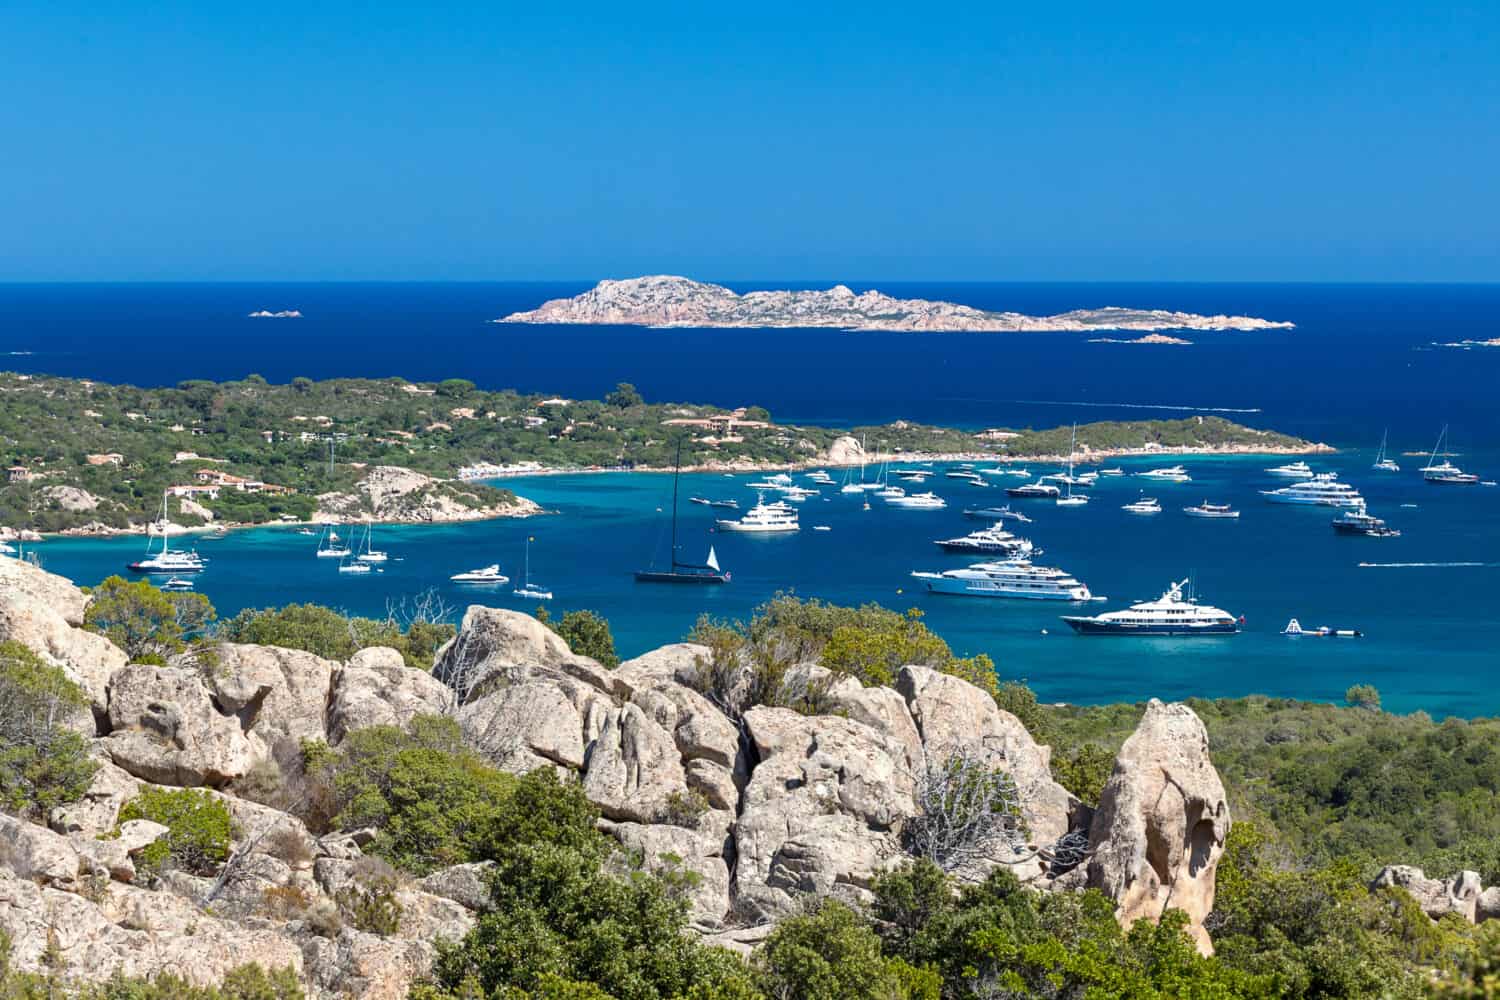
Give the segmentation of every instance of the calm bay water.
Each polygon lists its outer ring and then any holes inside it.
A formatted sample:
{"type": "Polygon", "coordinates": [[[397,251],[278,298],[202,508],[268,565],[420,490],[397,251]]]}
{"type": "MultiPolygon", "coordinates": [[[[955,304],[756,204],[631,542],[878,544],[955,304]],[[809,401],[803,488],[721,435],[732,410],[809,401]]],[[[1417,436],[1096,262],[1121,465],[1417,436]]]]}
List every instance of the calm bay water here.
{"type": "MultiPolygon", "coordinates": [[[[1145,483],[1129,478],[1101,481],[1086,509],[1031,504],[1025,532],[1048,551],[1039,561],[1069,570],[1110,599],[1094,611],[1153,596],[1192,572],[1206,599],[1248,619],[1248,631],[1234,638],[1189,641],[1078,639],[1055,619],[1068,605],[923,596],[910,587],[909,571],[964,565],[930,543],[974,528],[959,512],[964,503],[1001,502],[1001,493],[936,479],[951,508],[938,512],[897,511],[836,494],[804,505],[803,522],[833,529],[774,539],[712,534],[709,511],[684,505],[681,537],[691,558],[712,541],[735,581],[722,589],[637,586],[629,573],[664,552],[670,477],[614,474],[547,477],[506,483],[559,513],[525,522],[376,529],[396,561],[366,579],[346,577],[310,553],[315,540],[281,529],[258,529],[199,544],[214,560],[199,585],[223,612],[306,599],[366,614],[434,584],[454,603],[480,602],[529,610],[509,589],[469,590],[446,583],[450,573],[495,561],[518,576],[526,535],[535,535],[533,579],[557,591],[556,608],[592,607],[608,616],[626,655],[682,637],[699,613],[741,617],[779,589],[841,602],[917,606],[960,652],[990,652],[1006,677],[1024,677],[1047,699],[1082,701],[1261,693],[1333,700],[1351,683],[1376,683],[1390,708],[1470,715],[1500,712],[1500,618],[1493,596],[1500,581],[1500,489],[1427,487],[1416,472],[1423,460],[1404,456],[1398,476],[1369,471],[1373,448],[1388,425],[1393,452],[1427,448],[1447,421],[1462,465],[1493,479],[1500,471],[1500,351],[1429,350],[1429,342],[1497,336],[1500,286],[884,285],[883,291],[1038,313],[1109,304],[1248,314],[1297,322],[1295,332],[1192,335],[1194,348],[1145,348],[1087,343],[1087,337],[498,327],[484,321],[586,285],[262,285],[182,286],[0,286],[0,350],[3,367],[153,384],[196,378],[386,375],[469,378],[483,385],[593,397],[626,379],[652,398],[764,404],[780,419],[848,423],[902,418],[976,426],[1172,416],[1222,407],[1232,419],[1326,440],[1343,451],[1314,465],[1341,472],[1404,536],[1388,541],[1334,537],[1327,511],[1264,504],[1266,459],[1190,459],[1191,485],[1148,484],[1167,510],[1152,520],[1119,512],[1145,483]],[[1305,624],[1363,628],[1359,640],[1286,639],[1275,633],[1295,614],[1305,624]],[[1180,508],[1206,498],[1241,507],[1240,522],[1194,521],[1180,508]],[[301,308],[303,321],[248,321],[247,311],[301,308]],[[1360,561],[1480,564],[1362,569],[1360,561]]],[[[52,539],[39,546],[47,568],[87,583],[122,569],[143,541],[52,539]]],[[[754,500],[744,477],[684,476],[683,491],[754,500]]]]}

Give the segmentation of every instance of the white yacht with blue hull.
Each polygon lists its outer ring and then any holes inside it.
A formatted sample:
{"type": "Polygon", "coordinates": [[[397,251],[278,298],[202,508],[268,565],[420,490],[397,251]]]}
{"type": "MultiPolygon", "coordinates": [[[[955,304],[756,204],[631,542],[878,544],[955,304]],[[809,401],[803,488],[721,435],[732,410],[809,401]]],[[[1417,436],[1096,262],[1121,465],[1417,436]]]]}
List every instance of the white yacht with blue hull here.
{"type": "Polygon", "coordinates": [[[1233,634],[1239,632],[1244,621],[1219,608],[1200,604],[1182,593],[1189,581],[1185,580],[1172,584],[1160,599],[1135,604],[1126,609],[1108,612],[1095,616],[1061,616],[1063,620],[1079,635],[1146,636],[1193,636],[1233,634]]]}

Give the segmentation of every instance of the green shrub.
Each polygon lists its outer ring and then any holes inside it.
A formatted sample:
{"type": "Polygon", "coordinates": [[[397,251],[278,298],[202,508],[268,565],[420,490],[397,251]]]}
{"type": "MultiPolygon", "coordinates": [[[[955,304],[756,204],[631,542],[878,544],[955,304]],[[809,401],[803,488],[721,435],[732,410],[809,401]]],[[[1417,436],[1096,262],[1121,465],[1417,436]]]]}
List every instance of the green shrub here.
{"type": "Polygon", "coordinates": [[[405,730],[391,726],[370,727],[351,733],[335,751],[320,743],[305,745],[303,755],[312,801],[325,804],[330,824],[343,829],[374,827],[378,837],[367,850],[403,870],[420,875],[442,867],[473,860],[494,812],[503,806],[517,780],[465,748],[457,722],[442,716],[417,716],[405,730]]]}
{"type": "Polygon", "coordinates": [[[395,619],[380,620],[348,616],[326,607],[309,603],[287,605],[278,609],[245,609],[218,624],[215,637],[227,642],[246,643],[302,650],[330,660],[345,662],[361,649],[373,646],[385,646],[397,649],[408,666],[429,670],[436,649],[455,634],[455,626],[446,622],[431,622],[421,618],[414,619],[404,632],[395,619]]]}
{"type": "Polygon", "coordinates": [[[60,668],[49,666],[26,647],[14,641],[0,642],[0,809],[29,818],[44,817],[53,807],[78,800],[87,789],[98,766],[88,756],[88,745],[82,736],[64,726],[66,722],[80,718],[89,719],[89,698],[60,668]]]}
{"type": "Polygon", "coordinates": [[[585,610],[569,611],[552,627],[567,643],[571,651],[579,655],[591,657],[606,667],[612,668],[620,662],[608,621],[593,611],[585,610]]]}
{"type": "Polygon", "coordinates": [[[145,819],[168,826],[169,832],[137,854],[137,869],[150,878],[157,877],[169,868],[181,869],[196,875],[213,875],[228,857],[231,841],[231,817],[224,803],[205,790],[145,787],[140,794],[122,807],[118,816],[118,825],[136,819],[145,819]]]}
{"type": "Polygon", "coordinates": [[[363,882],[354,882],[340,889],[336,895],[336,901],[341,915],[354,929],[384,937],[391,937],[399,932],[404,910],[396,896],[397,884],[394,878],[376,878],[363,882]]]}
{"type": "Polygon", "coordinates": [[[167,656],[185,648],[186,640],[203,633],[214,620],[214,609],[205,596],[195,593],[165,593],[146,581],[128,581],[118,576],[111,576],[90,591],[91,599],[85,612],[84,627],[103,635],[125,652],[134,663],[164,663],[167,656]]]}

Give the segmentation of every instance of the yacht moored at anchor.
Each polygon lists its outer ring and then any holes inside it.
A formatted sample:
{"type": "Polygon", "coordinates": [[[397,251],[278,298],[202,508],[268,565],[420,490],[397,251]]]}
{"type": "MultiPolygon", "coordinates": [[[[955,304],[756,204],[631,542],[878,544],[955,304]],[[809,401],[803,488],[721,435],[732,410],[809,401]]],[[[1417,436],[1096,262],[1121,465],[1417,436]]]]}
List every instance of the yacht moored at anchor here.
{"type": "Polygon", "coordinates": [[[1260,490],[1268,502],[1297,505],[1331,506],[1338,507],[1363,507],[1365,500],[1352,486],[1337,480],[1337,473],[1317,473],[1312,479],[1299,482],[1274,490],[1260,490]]]}
{"type": "Polygon", "coordinates": [[[976,530],[965,536],[938,540],[934,543],[946,552],[965,553],[1002,553],[1008,556],[1028,556],[1040,554],[1031,541],[1017,536],[997,526],[976,530]]]}
{"type": "Polygon", "coordinates": [[[1136,603],[1125,609],[1108,612],[1095,616],[1062,616],[1063,620],[1079,635],[1146,636],[1193,636],[1235,634],[1239,631],[1244,621],[1219,608],[1201,604],[1182,593],[1189,581],[1174,582],[1158,600],[1136,603]]]}
{"type": "Polygon", "coordinates": [[[975,597],[1078,601],[1098,600],[1083,583],[1061,569],[1035,566],[1025,559],[1012,559],[1007,561],[978,563],[965,568],[939,572],[914,571],[910,576],[921,581],[930,593],[975,597]]]}

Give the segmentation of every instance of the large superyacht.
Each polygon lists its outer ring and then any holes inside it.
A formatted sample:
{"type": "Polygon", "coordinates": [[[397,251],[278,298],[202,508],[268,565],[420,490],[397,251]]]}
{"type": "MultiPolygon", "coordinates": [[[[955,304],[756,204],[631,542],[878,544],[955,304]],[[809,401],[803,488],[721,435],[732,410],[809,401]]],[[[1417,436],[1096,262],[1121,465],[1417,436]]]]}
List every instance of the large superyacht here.
{"type": "Polygon", "coordinates": [[[1096,600],[1086,585],[1061,569],[1035,566],[1025,559],[1012,559],[1007,561],[978,563],[965,568],[937,572],[913,571],[912,577],[921,581],[929,592],[962,596],[1079,601],[1096,600]]]}

